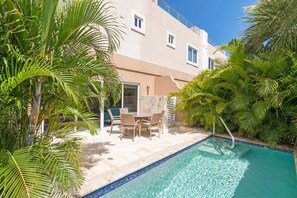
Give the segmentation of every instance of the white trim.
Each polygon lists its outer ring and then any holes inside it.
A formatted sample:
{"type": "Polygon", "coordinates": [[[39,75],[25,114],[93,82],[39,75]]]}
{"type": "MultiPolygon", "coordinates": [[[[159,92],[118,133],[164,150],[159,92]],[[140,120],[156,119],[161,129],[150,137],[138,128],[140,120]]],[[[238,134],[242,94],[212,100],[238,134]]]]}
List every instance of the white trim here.
{"type": "Polygon", "coordinates": [[[140,110],[140,84],[138,84],[137,89],[137,112],[141,111],[140,110]]]}
{"type": "Polygon", "coordinates": [[[132,11],[132,20],[131,29],[135,31],[144,35],[145,35],[146,26],[145,17],[139,14],[134,11],[132,11]],[[139,17],[138,18],[142,19],[142,24],[141,28],[135,26],[135,17],[139,17]]]}
{"type": "MultiPolygon", "coordinates": [[[[104,97],[102,93],[101,94],[99,107],[100,115],[100,130],[104,129],[104,103],[105,105],[104,101],[104,97]]],[[[101,88],[103,91],[104,86],[104,82],[101,78],[100,80],[96,79],[98,80],[94,80],[101,83],[101,88]]]]}
{"type": "Polygon", "coordinates": [[[176,47],[176,35],[168,31],[167,30],[167,35],[166,39],[167,43],[167,46],[172,48],[175,49],[176,47]],[[169,43],[169,36],[172,36],[173,38],[173,43],[171,43],[173,44],[169,43]]]}
{"type": "Polygon", "coordinates": [[[122,86],[121,99],[121,108],[124,108],[124,84],[126,84],[122,82],[122,86]]]}
{"type": "Polygon", "coordinates": [[[187,43],[187,48],[186,49],[187,51],[186,56],[187,64],[197,67],[198,67],[199,57],[198,58],[199,52],[198,48],[191,44],[187,43]],[[188,52],[188,48],[190,47],[197,51],[197,56],[196,54],[197,62],[198,63],[193,62],[188,60],[188,54],[189,56],[188,52]]]}
{"type": "Polygon", "coordinates": [[[41,134],[45,133],[44,132],[44,120],[42,120],[41,127],[41,134]]]}
{"type": "MultiPolygon", "coordinates": [[[[100,129],[103,129],[104,127],[104,99],[103,94],[100,95],[102,95],[100,99],[101,100],[100,107],[100,129]]],[[[101,87],[103,91],[104,85],[104,81],[102,80],[98,80],[101,82],[101,87]]]]}

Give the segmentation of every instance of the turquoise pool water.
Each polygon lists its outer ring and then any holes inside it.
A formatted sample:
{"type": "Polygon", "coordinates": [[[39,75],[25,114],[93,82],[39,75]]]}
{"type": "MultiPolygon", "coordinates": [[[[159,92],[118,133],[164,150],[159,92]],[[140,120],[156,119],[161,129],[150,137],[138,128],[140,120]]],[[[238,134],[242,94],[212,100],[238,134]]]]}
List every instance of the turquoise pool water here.
{"type": "Polygon", "coordinates": [[[129,198],[149,198],[160,197],[164,198],[177,197],[209,197],[213,198],[218,197],[235,197],[242,198],[249,197],[256,198],[260,197],[279,198],[297,198],[297,184],[296,173],[294,165],[294,158],[292,153],[283,152],[237,142],[233,150],[228,149],[221,141],[215,138],[208,138],[208,139],[172,158],[155,168],[138,177],[103,196],[107,198],[109,197],[116,198],[120,197],[129,198]]]}

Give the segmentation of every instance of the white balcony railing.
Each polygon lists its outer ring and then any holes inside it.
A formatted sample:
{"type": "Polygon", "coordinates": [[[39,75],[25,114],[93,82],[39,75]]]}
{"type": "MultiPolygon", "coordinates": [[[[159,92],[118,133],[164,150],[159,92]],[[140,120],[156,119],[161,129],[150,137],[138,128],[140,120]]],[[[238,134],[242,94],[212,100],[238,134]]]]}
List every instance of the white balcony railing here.
{"type": "MultiPolygon", "coordinates": [[[[190,29],[195,33],[199,35],[200,35],[200,29],[192,23],[185,17],[177,11],[170,5],[164,0],[158,0],[158,6],[160,7],[168,13],[175,18],[180,22],[190,29]]],[[[211,45],[216,46],[218,46],[213,41],[209,39],[208,41],[211,45]]]]}
{"type": "Polygon", "coordinates": [[[177,11],[164,0],[158,0],[158,6],[160,7],[168,13],[179,21],[194,32],[199,35],[200,33],[200,29],[196,26],[192,24],[189,20],[177,11]]]}

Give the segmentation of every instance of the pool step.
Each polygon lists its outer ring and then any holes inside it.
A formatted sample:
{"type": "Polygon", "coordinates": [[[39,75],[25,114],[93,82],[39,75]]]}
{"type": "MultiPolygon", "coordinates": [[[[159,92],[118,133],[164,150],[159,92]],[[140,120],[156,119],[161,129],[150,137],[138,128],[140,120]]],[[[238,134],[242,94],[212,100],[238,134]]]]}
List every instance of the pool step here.
{"type": "Polygon", "coordinates": [[[223,157],[230,158],[235,157],[237,158],[242,156],[250,151],[250,149],[246,148],[242,148],[235,145],[236,146],[232,149],[231,149],[224,144],[226,143],[217,140],[206,142],[205,142],[197,148],[203,156],[210,157],[208,156],[221,158],[223,157]]]}

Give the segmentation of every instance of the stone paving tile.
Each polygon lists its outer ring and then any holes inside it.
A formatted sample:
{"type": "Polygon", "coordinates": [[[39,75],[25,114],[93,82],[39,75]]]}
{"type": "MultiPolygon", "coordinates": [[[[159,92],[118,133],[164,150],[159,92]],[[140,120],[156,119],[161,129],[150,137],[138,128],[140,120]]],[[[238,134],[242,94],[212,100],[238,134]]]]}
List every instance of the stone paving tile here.
{"type": "Polygon", "coordinates": [[[126,137],[121,141],[117,132],[109,136],[109,131],[101,131],[97,136],[91,136],[87,131],[79,133],[84,137],[83,143],[84,145],[83,156],[81,160],[81,170],[84,177],[85,181],[79,193],[81,195],[85,195],[140,169],[176,152],[199,141],[208,137],[211,133],[206,133],[197,129],[197,131],[185,133],[181,133],[176,128],[176,132],[172,134],[173,129],[170,129],[170,134],[166,129],[162,135],[161,133],[161,138],[154,136],[152,140],[150,140],[146,137],[135,137],[135,142],[132,141],[131,137],[126,137]]]}

